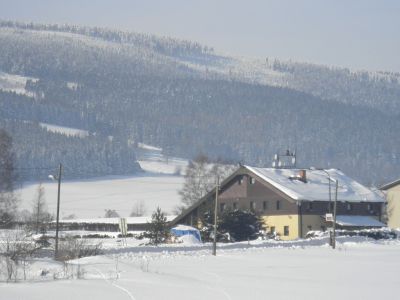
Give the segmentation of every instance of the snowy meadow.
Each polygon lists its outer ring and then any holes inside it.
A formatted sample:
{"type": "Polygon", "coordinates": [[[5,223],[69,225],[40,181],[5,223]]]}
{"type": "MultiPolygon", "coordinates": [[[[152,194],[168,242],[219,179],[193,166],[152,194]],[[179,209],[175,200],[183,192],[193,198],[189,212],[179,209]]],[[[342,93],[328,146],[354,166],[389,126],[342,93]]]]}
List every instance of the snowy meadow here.
{"type": "Polygon", "coordinates": [[[362,238],[348,238],[340,237],[336,251],[329,248],[325,239],[306,240],[290,242],[274,241],[258,241],[225,245],[219,245],[216,258],[211,255],[211,245],[165,245],[157,247],[123,246],[114,247],[106,246],[103,255],[83,258],[70,261],[67,267],[63,263],[55,262],[48,258],[37,259],[31,266],[30,273],[43,274],[30,282],[0,283],[1,299],[99,299],[185,299],[283,299],[375,299],[385,297],[393,297],[397,294],[400,281],[398,274],[400,263],[400,244],[399,240],[389,241],[375,241],[362,238]],[[65,268],[69,268],[71,278],[54,280],[54,274],[64,272],[65,268]]]}

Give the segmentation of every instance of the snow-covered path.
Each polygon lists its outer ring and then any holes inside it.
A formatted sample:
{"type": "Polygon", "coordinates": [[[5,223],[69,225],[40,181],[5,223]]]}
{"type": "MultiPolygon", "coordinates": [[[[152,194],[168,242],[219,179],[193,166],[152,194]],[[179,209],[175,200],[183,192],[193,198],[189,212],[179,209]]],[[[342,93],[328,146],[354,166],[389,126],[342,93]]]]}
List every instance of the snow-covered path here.
{"type": "Polygon", "coordinates": [[[211,256],[207,251],[175,252],[161,251],[157,253],[127,253],[87,258],[78,261],[87,271],[84,280],[65,280],[34,283],[0,284],[0,299],[75,299],[117,300],[163,299],[280,299],[368,299],[396,298],[400,284],[398,273],[400,266],[400,242],[380,243],[367,242],[361,243],[348,243],[339,243],[339,248],[334,251],[326,246],[280,247],[220,250],[217,257],[211,256]]]}

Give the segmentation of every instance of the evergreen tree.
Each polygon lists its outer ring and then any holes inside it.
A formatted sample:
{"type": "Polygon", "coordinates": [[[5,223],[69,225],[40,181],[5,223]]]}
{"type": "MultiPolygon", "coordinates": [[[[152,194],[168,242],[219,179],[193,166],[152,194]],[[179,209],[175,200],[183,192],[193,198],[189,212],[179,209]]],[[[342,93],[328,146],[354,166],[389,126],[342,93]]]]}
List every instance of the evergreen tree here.
{"type": "Polygon", "coordinates": [[[151,244],[157,245],[161,243],[166,241],[169,236],[169,231],[166,217],[159,207],[158,206],[156,210],[152,215],[152,219],[150,224],[149,222],[149,229],[146,233],[145,236],[149,238],[151,244]]]}
{"type": "Polygon", "coordinates": [[[228,211],[223,214],[220,219],[218,228],[220,232],[229,233],[233,241],[239,241],[252,240],[257,238],[262,225],[260,218],[254,213],[250,211],[246,210],[235,210],[231,211],[228,211]]]}
{"type": "Polygon", "coordinates": [[[12,139],[10,135],[4,130],[0,128],[0,225],[7,225],[14,220],[16,214],[17,206],[17,199],[13,193],[14,187],[14,182],[16,178],[14,170],[14,154],[12,150],[12,139]]]}

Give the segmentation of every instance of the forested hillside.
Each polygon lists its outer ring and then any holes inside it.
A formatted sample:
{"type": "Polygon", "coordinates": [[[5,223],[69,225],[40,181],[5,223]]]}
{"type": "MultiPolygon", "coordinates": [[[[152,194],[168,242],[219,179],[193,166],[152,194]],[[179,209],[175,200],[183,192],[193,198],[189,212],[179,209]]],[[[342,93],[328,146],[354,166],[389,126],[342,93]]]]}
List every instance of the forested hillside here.
{"type": "MultiPolygon", "coordinates": [[[[84,176],[134,173],[138,168],[135,159],[135,145],[140,142],[162,147],[167,154],[189,158],[201,153],[217,158],[261,166],[270,166],[274,152],[288,148],[297,148],[299,166],[335,167],[367,183],[380,183],[398,176],[400,172],[400,137],[399,74],[361,73],[306,64],[234,58],[215,53],[213,49],[191,42],[140,34],[121,32],[104,29],[70,26],[23,24],[2,21],[0,29],[0,124],[13,134],[19,166],[39,167],[56,165],[58,161],[63,161],[72,176],[84,176]],[[85,130],[88,136],[70,136],[48,131],[43,123],[85,130]]],[[[27,171],[25,175],[36,176],[34,171],[27,171]]]]}

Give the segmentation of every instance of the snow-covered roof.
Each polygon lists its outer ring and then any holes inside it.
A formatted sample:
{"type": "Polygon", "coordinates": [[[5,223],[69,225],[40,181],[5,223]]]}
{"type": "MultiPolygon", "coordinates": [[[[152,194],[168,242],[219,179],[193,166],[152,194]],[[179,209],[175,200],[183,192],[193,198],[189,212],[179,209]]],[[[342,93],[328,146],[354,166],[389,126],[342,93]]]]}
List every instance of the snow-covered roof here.
{"type": "Polygon", "coordinates": [[[329,178],[325,171],[328,172],[331,179],[331,199],[334,200],[335,196],[335,190],[336,180],[338,180],[338,201],[358,202],[362,201],[369,202],[384,202],[384,199],[377,193],[364,186],[353,179],[347,176],[342,171],[335,169],[317,170],[306,169],[306,182],[296,179],[302,169],[286,169],[264,168],[260,168],[248,166],[243,166],[294,200],[321,201],[329,201],[329,178]]]}
{"type": "Polygon", "coordinates": [[[337,216],[336,217],[336,224],[343,226],[354,227],[385,227],[386,225],[371,217],[367,216],[357,216],[343,215],[339,215],[337,216]]]}
{"type": "Polygon", "coordinates": [[[178,225],[173,227],[171,230],[176,230],[191,231],[197,231],[199,230],[191,226],[179,224],[178,225]]]}
{"type": "MultiPolygon", "coordinates": [[[[95,218],[91,219],[78,219],[60,220],[61,223],[77,223],[98,224],[119,224],[120,218],[95,218]]],[[[151,222],[151,216],[146,216],[142,217],[126,217],[127,224],[146,224],[151,222]]],[[[168,222],[173,220],[176,216],[166,216],[168,222]]]]}

